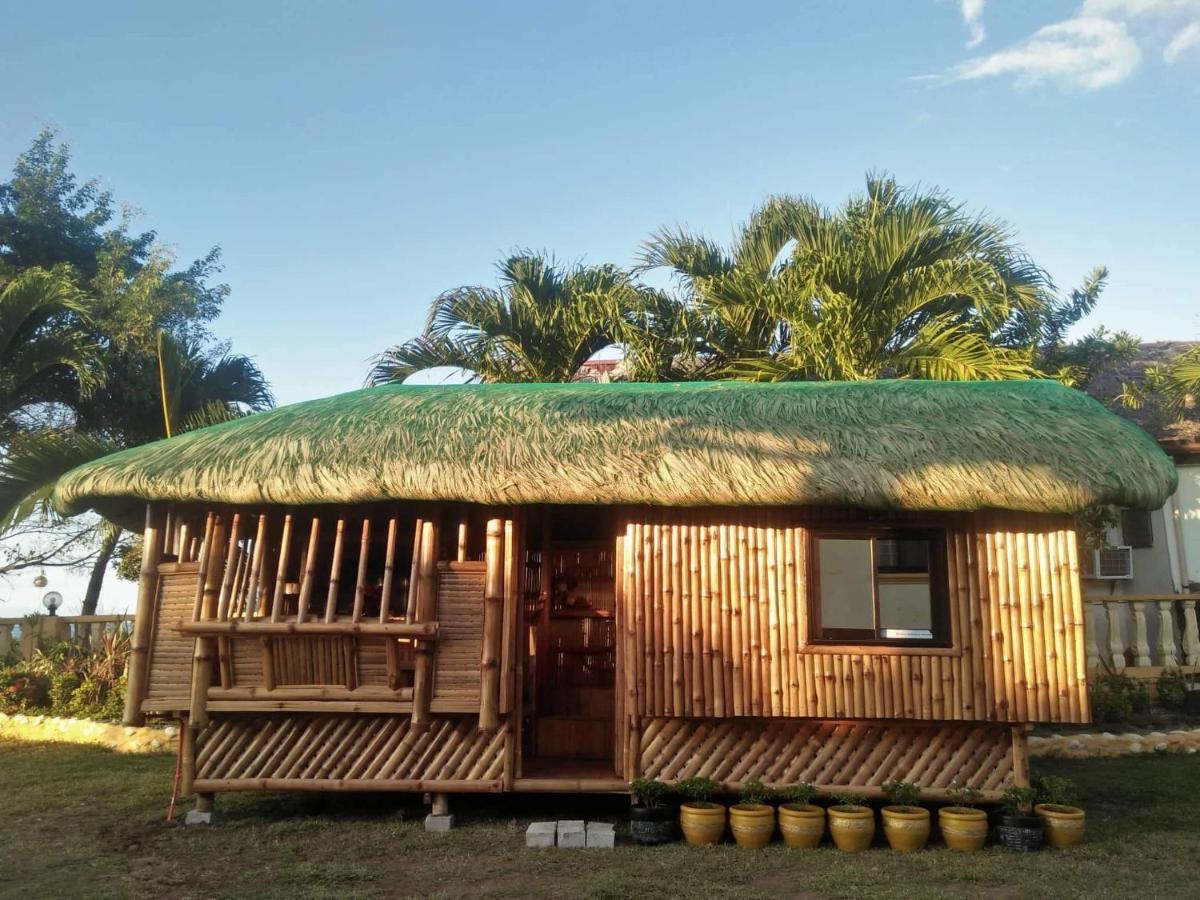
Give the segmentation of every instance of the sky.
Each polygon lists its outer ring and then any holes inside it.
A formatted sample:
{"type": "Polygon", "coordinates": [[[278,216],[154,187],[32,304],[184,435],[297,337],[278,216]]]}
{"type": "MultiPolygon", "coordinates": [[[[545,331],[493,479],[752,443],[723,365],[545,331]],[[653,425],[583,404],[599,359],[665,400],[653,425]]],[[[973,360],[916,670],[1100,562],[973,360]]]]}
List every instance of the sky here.
{"type": "MultiPolygon", "coordinates": [[[[220,245],[231,294],[214,330],[261,365],[282,404],[361,387],[372,355],[419,332],[429,300],[449,287],[494,283],[494,263],[515,247],[548,250],[565,261],[632,263],[642,240],[662,225],[682,224],[722,240],[770,193],[801,193],[833,206],[861,187],[868,170],[889,170],[904,184],[936,185],[970,207],[1008,220],[1033,258],[1065,289],[1102,263],[1112,275],[1096,313],[1080,328],[1127,329],[1148,340],[1200,338],[1200,146],[1200,0],[837,0],[790,2],[397,2],[22,3],[0,0],[0,167],[7,168],[41,128],[52,125],[71,147],[77,175],[97,178],[186,262],[220,245]]],[[[0,615],[26,613],[41,599],[29,575],[0,586],[0,615]]],[[[110,578],[102,608],[131,607],[133,589],[110,578]]],[[[77,607],[83,582],[52,572],[51,581],[77,607]]]]}

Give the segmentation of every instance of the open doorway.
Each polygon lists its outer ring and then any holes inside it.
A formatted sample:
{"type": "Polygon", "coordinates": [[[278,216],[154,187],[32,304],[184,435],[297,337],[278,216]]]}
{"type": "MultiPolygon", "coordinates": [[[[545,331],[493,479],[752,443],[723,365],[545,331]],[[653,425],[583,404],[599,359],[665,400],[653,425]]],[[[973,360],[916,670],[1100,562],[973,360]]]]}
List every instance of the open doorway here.
{"type": "Polygon", "coordinates": [[[530,591],[525,606],[529,637],[526,664],[522,774],[546,777],[612,776],[615,771],[614,749],[616,642],[615,581],[613,523],[607,510],[575,507],[547,511],[535,534],[527,534],[528,546],[537,548],[536,597],[530,591]]]}

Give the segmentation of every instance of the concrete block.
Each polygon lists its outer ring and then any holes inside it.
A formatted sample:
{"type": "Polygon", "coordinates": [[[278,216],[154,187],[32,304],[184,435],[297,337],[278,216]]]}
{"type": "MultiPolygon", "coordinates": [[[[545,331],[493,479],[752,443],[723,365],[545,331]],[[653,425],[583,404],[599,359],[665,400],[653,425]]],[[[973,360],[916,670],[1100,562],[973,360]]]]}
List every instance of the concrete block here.
{"type": "Polygon", "coordinates": [[[453,814],[439,815],[430,814],[425,817],[424,823],[426,832],[449,832],[454,826],[454,818],[453,814]]]}
{"type": "Polygon", "coordinates": [[[586,848],[612,849],[615,845],[615,825],[610,823],[596,822],[588,822],[586,826],[586,848]]]}
{"type": "Polygon", "coordinates": [[[214,822],[214,813],[210,812],[203,812],[195,810],[191,810],[186,813],[184,822],[186,826],[203,825],[212,825],[214,822]]]}
{"type": "Polygon", "coordinates": [[[562,848],[582,848],[586,846],[586,835],[585,824],[583,820],[559,820],[557,827],[557,847],[562,848]]]}
{"type": "Polygon", "coordinates": [[[557,827],[557,822],[534,822],[528,826],[526,834],[526,847],[531,848],[546,848],[555,846],[557,827]]]}

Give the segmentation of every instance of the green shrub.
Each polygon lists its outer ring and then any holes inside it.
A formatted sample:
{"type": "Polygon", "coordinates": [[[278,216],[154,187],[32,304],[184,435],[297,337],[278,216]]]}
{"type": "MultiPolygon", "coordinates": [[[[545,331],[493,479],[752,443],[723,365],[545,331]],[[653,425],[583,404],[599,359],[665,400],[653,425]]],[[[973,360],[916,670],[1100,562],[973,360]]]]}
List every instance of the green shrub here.
{"type": "Polygon", "coordinates": [[[835,797],[835,806],[846,808],[861,807],[866,807],[868,802],[866,797],[862,795],[853,793],[845,793],[835,797]]]}
{"type": "Polygon", "coordinates": [[[1073,782],[1069,779],[1064,777],[1051,775],[1036,775],[1033,779],[1033,789],[1035,793],[1035,802],[1056,805],[1073,805],[1077,799],[1077,791],[1073,782]]]}
{"type": "Polygon", "coordinates": [[[1186,677],[1178,668],[1164,670],[1157,679],[1157,704],[1164,709],[1175,711],[1183,710],[1189,691],[1189,685],[1186,677]]]}
{"type": "Polygon", "coordinates": [[[1097,676],[1090,687],[1090,693],[1093,718],[1098,722],[1118,722],[1126,720],[1136,713],[1145,713],[1149,708],[1149,695],[1145,685],[1129,676],[1109,670],[1097,676]]]}
{"type": "Polygon", "coordinates": [[[1033,788],[1010,785],[1002,792],[1000,805],[1003,812],[1012,815],[1031,813],[1032,805],[1037,801],[1037,793],[1033,788]]]}
{"type": "Polygon", "coordinates": [[[983,795],[980,790],[967,786],[960,786],[955,779],[947,790],[948,797],[955,806],[967,808],[973,808],[982,801],[983,795]]]}
{"type": "Polygon", "coordinates": [[[891,805],[901,807],[914,807],[919,805],[920,797],[920,788],[917,784],[900,781],[888,781],[881,786],[891,805]]]}
{"type": "Polygon", "coordinates": [[[663,802],[671,789],[662,782],[649,778],[639,777],[631,782],[630,788],[636,805],[648,808],[664,806],[663,802]]]}
{"type": "Polygon", "coordinates": [[[711,797],[719,787],[719,783],[708,777],[693,777],[677,782],[676,791],[689,802],[699,805],[708,804],[711,797]]]}
{"type": "Polygon", "coordinates": [[[743,804],[754,805],[763,804],[768,800],[769,793],[760,778],[753,778],[744,781],[740,793],[740,800],[743,804]]]}
{"type": "Polygon", "coordinates": [[[0,669],[0,712],[17,713],[47,710],[50,704],[50,680],[45,676],[32,670],[24,662],[0,669]]]}
{"type": "Polygon", "coordinates": [[[777,797],[783,802],[800,806],[809,806],[817,794],[817,788],[809,782],[803,782],[785,788],[777,792],[777,797]]]}

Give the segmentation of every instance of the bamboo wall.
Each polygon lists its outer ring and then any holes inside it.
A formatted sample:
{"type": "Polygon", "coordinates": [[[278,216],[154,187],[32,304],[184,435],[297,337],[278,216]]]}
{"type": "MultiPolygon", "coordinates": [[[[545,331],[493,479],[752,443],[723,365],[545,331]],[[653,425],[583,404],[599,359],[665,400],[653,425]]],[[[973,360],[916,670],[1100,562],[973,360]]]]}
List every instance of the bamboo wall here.
{"type": "Polygon", "coordinates": [[[624,700],[629,717],[800,717],[1032,722],[1084,722],[1088,720],[1083,625],[1074,530],[1064,517],[1004,514],[925,517],[771,510],[767,511],[649,511],[629,516],[617,541],[623,576],[618,580],[624,700]],[[849,529],[866,523],[877,525],[917,524],[945,528],[951,648],[819,646],[808,641],[807,549],[810,530],[817,525],[849,529]]]}

